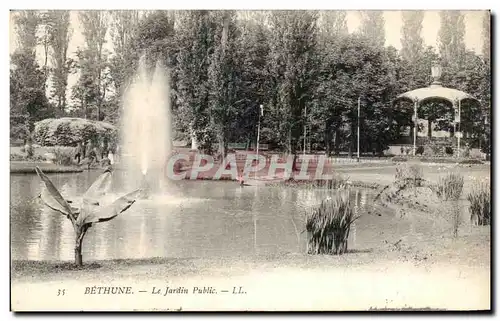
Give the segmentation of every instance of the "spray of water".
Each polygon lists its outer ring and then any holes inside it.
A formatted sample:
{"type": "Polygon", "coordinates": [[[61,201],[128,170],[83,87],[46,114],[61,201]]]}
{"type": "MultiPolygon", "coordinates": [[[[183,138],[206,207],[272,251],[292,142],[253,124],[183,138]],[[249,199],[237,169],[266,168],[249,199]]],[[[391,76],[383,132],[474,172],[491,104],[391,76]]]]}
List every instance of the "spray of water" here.
{"type": "Polygon", "coordinates": [[[153,190],[162,191],[166,183],[165,166],[172,150],[171,135],[171,114],[169,96],[169,81],[165,67],[157,63],[152,77],[148,71],[144,55],[140,60],[138,69],[132,82],[124,94],[123,110],[121,128],[121,137],[122,169],[126,170],[127,186],[136,188],[139,183],[145,181],[153,190]]]}

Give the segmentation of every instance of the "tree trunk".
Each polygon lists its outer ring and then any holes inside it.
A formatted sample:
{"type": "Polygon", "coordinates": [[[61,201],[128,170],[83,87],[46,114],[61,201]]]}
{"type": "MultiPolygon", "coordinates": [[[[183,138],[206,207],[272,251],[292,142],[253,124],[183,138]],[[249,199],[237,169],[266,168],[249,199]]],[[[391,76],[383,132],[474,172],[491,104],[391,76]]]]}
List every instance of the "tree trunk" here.
{"type": "Polygon", "coordinates": [[[78,267],[83,265],[82,252],[82,246],[84,237],[89,227],[85,226],[81,228],[75,228],[76,233],[75,242],[75,250],[74,248],[75,256],[75,263],[78,267]]]}
{"type": "Polygon", "coordinates": [[[82,250],[83,236],[84,232],[82,231],[80,231],[76,233],[75,246],[74,253],[75,251],[75,263],[77,266],[81,266],[83,265],[82,254],[82,250]]]}
{"type": "Polygon", "coordinates": [[[432,139],[432,122],[431,120],[427,120],[428,126],[428,136],[429,140],[432,139]]]}

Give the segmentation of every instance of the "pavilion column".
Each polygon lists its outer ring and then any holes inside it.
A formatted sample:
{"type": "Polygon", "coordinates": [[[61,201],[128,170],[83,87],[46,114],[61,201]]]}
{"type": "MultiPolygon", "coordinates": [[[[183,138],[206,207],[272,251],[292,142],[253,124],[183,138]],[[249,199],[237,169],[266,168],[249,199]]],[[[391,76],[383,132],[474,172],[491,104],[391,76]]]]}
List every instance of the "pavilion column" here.
{"type": "Polygon", "coordinates": [[[414,138],[413,155],[416,156],[416,149],[417,137],[418,125],[417,120],[417,116],[418,100],[415,100],[414,105],[414,138]]]}

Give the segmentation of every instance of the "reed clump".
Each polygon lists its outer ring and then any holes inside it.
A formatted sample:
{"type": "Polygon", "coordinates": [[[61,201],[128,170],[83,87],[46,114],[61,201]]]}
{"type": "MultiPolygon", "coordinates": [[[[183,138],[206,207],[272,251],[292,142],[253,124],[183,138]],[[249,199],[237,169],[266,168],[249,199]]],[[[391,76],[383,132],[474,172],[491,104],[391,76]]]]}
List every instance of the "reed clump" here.
{"type": "Polygon", "coordinates": [[[453,235],[455,238],[458,234],[458,230],[460,223],[461,212],[461,208],[458,202],[462,194],[464,182],[464,176],[458,173],[449,173],[445,176],[439,178],[438,182],[434,188],[434,190],[438,197],[449,204],[446,206],[450,212],[451,222],[452,220],[452,227],[453,235]]]}
{"type": "Polygon", "coordinates": [[[472,224],[477,225],[489,225],[491,222],[491,189],[489,181],[481,181],[474,184],[471,192],[467,195],[467,199],[470,203],[469,209],[470,217],[472,224]]]}
{"type": "Polygon", "coordinates": [[[445,176],[439,178],[438,182],[435,187],[434,190],[438,197],[445,201],[452,200],[458,200],[462,193],[464,183],[464,179],[462,175],[457,173],[450,173],[445,176]]]}
{"type": "Polygon", "coordinates": [[[308,254],[329,254],[340,255],[346,252],[348,245],[347,243],[351,225],[359,216],[355,215],[354,204],[351,200],[349,190],[339,190],[334,196],[324,199],[318,207],[314,209],[307,217],[306,222],[306,230],[308,234],[308,254]]]}

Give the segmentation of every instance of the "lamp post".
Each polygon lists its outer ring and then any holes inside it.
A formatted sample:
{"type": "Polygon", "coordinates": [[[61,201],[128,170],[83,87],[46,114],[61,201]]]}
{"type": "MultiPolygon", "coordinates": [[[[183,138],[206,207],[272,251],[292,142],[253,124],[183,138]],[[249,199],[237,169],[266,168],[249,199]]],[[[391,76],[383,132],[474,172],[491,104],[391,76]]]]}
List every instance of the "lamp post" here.
{"type": "MultiPolygon", "coordinates": [[[[259,159],[259,150],[260,132],[260,127],[261,117],[263,114],[263,106],[261,103],[260,107],[258,121],[258,127],[257,138],[256,147],[257,163],[258,165],[259,159]]],[[[254,177],[256,177],[256,172],[254,172],[254,177]]]]}
{"type": "Polygon", "coordinates": [[[360,160],[360,97],[358,97],[357,120],[357,162],[361,161],[360,160]]]}
{"type": "Polygon", "coordinates": [[[307,112],[307,105],[305,105],[304,120],[304,129],[303,127],[304,133],[304,138],[303,155],[307,154],[306,153],[306,128],[307,112]]]}

